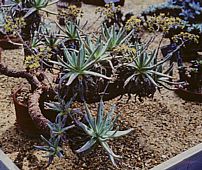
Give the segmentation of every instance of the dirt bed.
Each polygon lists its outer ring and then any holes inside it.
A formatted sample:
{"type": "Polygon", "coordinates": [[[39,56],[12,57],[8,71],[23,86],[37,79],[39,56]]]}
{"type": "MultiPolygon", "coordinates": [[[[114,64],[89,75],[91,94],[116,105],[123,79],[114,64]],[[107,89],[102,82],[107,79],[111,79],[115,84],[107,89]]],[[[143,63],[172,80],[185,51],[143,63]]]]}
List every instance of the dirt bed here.
{"type": "MultiPolygon", "coordinates": [[[[186,102],[175,95],[173,91],[162,90],[161,94],[157,92],[154,97],[154,99],[147,99],[142,103],[133,98],[127,103],[127,96],[125,96],[118,102],[116,98],[112,101],[106,102],[108,108],[113,103],[117,103],[117,110],[122,112],[123,126],[135,128],[134,132],[129,135],[110,142],[111,145],[115,153],[124,157],[117,162],[120,169],[134,169],[136,170],[149,169],[160,163],[201,142],[202,142],[202,129],[201,125],[202,119],[202,103],[186,102]]],[[[17,165],[21,169],[42,169],[46,163],[46,159],[42,157],[44,153],[33,148],[33,145],[41,145],[42,143],[40,139],[32,139],[25,136],[20,132],[18,130],[15,125],[15,114],[11,96],[11,89],[20,84],[22,80],[4,77],[5,76],[0,75],[0,147],[17,165]]],[[[60,160],[56,158],[54,162],[48,169],[80,169],[114,169],[103,150],[99,148],[94,152],[90,152],[88,155],[82,156],[74,154],[68,146],[65,147],[66,153],[65,158],[60,160]]],[[[17,50],[4,51],[2,57],[8,65],[9,67],[22,68],[22,59],[23,57],[21,48],[17,50]]],[[[150,0],[152,1],[132,0],[126,2],[125,11],[134,11],[136,14],[150,4],[160,2],[163,0],[150,0]]],[[[88,18],[91,12],[95,10],[95,8],[91,6],[84,6],[84,11],[89,13],[84,17],[88,18]]]]}

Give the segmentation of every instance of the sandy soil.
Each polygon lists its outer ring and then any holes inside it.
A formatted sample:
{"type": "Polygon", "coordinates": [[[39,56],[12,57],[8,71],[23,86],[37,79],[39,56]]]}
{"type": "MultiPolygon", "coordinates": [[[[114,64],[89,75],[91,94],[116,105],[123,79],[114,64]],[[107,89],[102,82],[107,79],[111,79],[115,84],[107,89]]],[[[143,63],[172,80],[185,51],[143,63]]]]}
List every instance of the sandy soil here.
{"type": "MultiPolygon", "coordinates": [[[[153,100],[147,98],[143,103],[135,102],[134,98],[127,103],[126,104],[127,96],[124,97],[119,101],[114,100],[106,103],[107,107],[114,102],[118,104],[118,111],[122,112],[123,126],[132,127],[136,130],[129,135],[110,142],[113,147],[114,152],[124,157],[118,163],[120,169],[136,169],[134,170],[148,169],[201,142],[202,142],[202,129],[201,125],[202,119],[202,103],[188,102],[185,101],[176,96],[174,92],[165,90],[162,90],[161,94],[157,92],[153,100]]],[[[19,132],[15,125],[15,114],[11,96],[11,89],[20,84],[22,80],[4,77],[5,76],[0,75],[0,147],[20,168],[25,170],[32,169],[42,169],[46,162],[46,158],[42,158],[43,152],[37,151],[33,148],[33,145],[42,145],[41,140],[37,139],[30,139],[19,132]]],[[[111,164],[106,155],[101,148],[82,157],[73,153],[68,146],[65,147],[66,153],[65,158],[60,160],[56,159],[53,164],[47,169],[67,169],[71,170],[76,169],[113,169],[111,164]]],[[[2,57],[9,67],[22,68],[22,60],[23,56],[21,50],[16,50],[4,51],[2,57]]],[[[164,0],[129,0],[124,8],[125,11],[132,11],[137,14],[149,5],[153,3],[161,2],[164,0]]],[[[83,5],[85,17],[92,22],[91,17],[92,13],[95,9],[95,7],[83,5]]]]}

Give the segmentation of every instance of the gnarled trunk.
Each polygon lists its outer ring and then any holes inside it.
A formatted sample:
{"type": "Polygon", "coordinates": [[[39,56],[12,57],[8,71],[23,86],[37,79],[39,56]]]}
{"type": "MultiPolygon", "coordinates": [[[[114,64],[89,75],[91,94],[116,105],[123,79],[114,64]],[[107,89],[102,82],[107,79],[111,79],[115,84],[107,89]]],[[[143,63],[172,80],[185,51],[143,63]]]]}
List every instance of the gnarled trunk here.
{"type": "Polygon", "coordinates": [[[31,74],[26,71],[17,71],[13,69],[9,69],[8,67],[1,63],[0,64],[0,73],[9,77],[20,78],[26,78],[30,85],[31,83],[33,93],[30,96],[28,102],[28,109],[30,116],[38,128],[42,133],[43,134],[49,134],[49,129],[47,125],[49,121],[49,120],[44,117],[40,109],[39,104],[40,95],[42,94],[42,86],[41,82],[37,79],[37,77],[31,74]]]}
{"type": "Polygon", "coordinates": [[[41,86],[41,84],[38,80],[36,76],[34,76],[26,71],[17,71],[13,69],[9,69],[8,67],[1,63],[0,64],[0,74],[2,74],[9,77],[19,78],[23,78],[27,79],[27,81],[31,84],[32,88],[32,89],[36,89],[36,88],[41,86]]]}
{"type": "Polygon", "coordinates": [[[48,126],[49,120],[43,116],[43,115],[39,106],[39,100],[41,95],[43,91],[42,92],[42,88],[40,88],[36,89],[29,97],[28,102],[28,111],[30,116],[37,127],[41,132],[41,134],[49,135],[50,132],[48,126]]]}

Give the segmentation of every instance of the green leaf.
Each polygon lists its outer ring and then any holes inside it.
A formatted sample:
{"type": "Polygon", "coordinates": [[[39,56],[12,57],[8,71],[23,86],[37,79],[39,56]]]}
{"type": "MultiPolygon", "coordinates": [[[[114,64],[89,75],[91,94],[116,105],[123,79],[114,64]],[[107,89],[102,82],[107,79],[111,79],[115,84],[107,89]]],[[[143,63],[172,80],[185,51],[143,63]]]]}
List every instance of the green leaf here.
{"type": "Polygon", "coordinates": [[[64,80],[68,79],[71,75],[71,73],[70,72],[65,74],[60,78],[59,83],[60,84],[62,84],[64,80]]]}
{"type": "Polygon", "coordinates": [[[114,105],[113,104],[110,110],[107,114],[105,118],[105,122],[103,123],[103,127],[104,131],[103,131],[104,133],[106,128],[107,130],[112,122],[112,119],[116,106],[114,105]]]}
{"type": "Polygon", "coordinates": [[[62,63],[64,66],[62,67],[66,68],[70,69],[68,68],[74,69],[74,64],[73,66],[69,64],[68,63],[63,61],[63,58],[62,60],[60,56],[57,56],[58,62],[62,63]]]}
{"type": "Polygon", "coordinates": [[[43,141],[47,144],[49,145],[47,146],[53,146],[52,143],[51,143],[41,135],[42,136],[40,136],[43,141]]]}
{"type": "Polygon", "coordinates": [[[64,52],[64,56],[65,58],[72,67],[76,66],[75,65],[75,63],[73,59],[72,61],[72,57],[68,50],[64,45],[63,43],[64,52]]]}
{"type": "Polygon", "coordinates": [[[133,74],[125,80],[124,85],[124,89],[125,87],[131,80],[135,75],[136,74],[133,74]]]}
{"type": "Polygon", "coordinates": [[[66,66],[60,62],[58,62],[50,60],[49,62],[56,65],[66,68],[66,66]]]}
{"type": "Polygon", "coordinates": [[[117,168],[118,168],[113,156],[111,155],[109,155],[109,157],[113,165],[117,168]]]}
{"type": "Polygon", "coordinates": [[[170,74],[173,70],[173,68],[174,64],[172,63],[168,69],[163,73],[166,74],[170,74]]]}
{"type": "Polygon", "coordinates": [[[159,87],[160,87],[149,74],[145,74],[145,75],[151,82],[154,86],[159,87]]]}
{"type": "Polygon", "coordinates": [[[126,37],[125,35],[125,39],[124,37],[120,42],[117,43],[122,44],[128,39],[129,39],[129,37],[133,34],[134,30],[132,30],[126,37]]]}
{"type": "Polygon", "coordinates": [[[159,50],[155,49],[147,61],[146,60],[145,66],[151,65],[150,64],[150,63],[154,64],[152,62],[157,56],[158,51],[159,50]]]}
{"type": "Polygon", "coordinates": [[[96,121],[98,129],[101,127],[103,121],[104,107],[104,103],[102,99],[101,98],[99,105],[97,113],[97,117],[96,121]]]}
{"type": "Polygon", "coordinates": [[[78,77],[79,73],[72,73],[69,78],[67,84],[66,82],[66,86],[68,86],[78,77]]]}
{"type": "Polygon", "coordinates": [[[34,146],[35,148],[43,151],[49,151],[49,147],[47,146],[34,146]]]}
{"type": "Polygon", "coordinates": [[[91,138],[90,140],[83,145],[80,149],[76,150],[77,153],[80,153],[90,149],[93,145],[97,142],[95,138],[91,138]]]}
{"type": "Polygon", "coordinates": [[[91,71],[83,71],[84,74],[93,75],[91,76],[101,77],[108,80],[111,80],[111,78],[99,73],[91,71]]]}
{"type": "Polygon", "coordinates": [[[68,126],[62,129],[63,132],[73,128],[75,127],[75,125],[71,125],[69,126],[68,126]]]}
{"type": "Polygon", "coordinates": [[[116,158],[121,158],[121,156],[114,154],[114,153],[106,142],[100,142],[103,147],[105,150],[105,152],[106,150],[108,154],[116,158]]]}
{"type": "Polygon", "coordinates": [[[93,137],[94,135],[94,133],[92,129],[91,129],[87,126],[81,122],[80,121],[76,121],[76,124],[84,130],[88,135],[93,137]]]}
{"type": "Polygon", "coordinates": [[[27,18],[28,17],[36,11],[37,11],[37,9],[33,7],[31,8],[30,8],[26,14],[25,14],[23,18],[27,18]]]}
{"type": "Polygon", "coordinates": [[[58,112],[62,111],[62,110],[61,106],[59,102],[55,102],[47,103],[49,102],[44,102],[44,106],[51,110],[58,111],[58,112]]]}
{"type": "Polygon", "coordinates": [[[172,79],[173,77],[159,72],[152,70],[151,69],[151,73],[158,75],[158,76],[170,78],[172,79]]]}
{"type": "Polygon", "coordinates": [[[105,134],[113,138],[115,138],[126,135],[133,131],[135,129],[132,128],[127,130],[121,131],[109,131],[105,134]]]}
{"type": "Polygon", "coordinates": [[[85,101],[84,104],[86,113],[89,123],[90,127],[94,130],[95,133],[96,131],[96,124],[94,123],[96,123],[93,117],[92,116],[92,115],[85,101]]]}
{"type": "Polygon", "coordinates": [[[77,67],[81,68],[83,66],[85,59],[85,54],[84,45],[82,44],[80,49],[79,52],[79,56],[77,62],[77,67]]]}

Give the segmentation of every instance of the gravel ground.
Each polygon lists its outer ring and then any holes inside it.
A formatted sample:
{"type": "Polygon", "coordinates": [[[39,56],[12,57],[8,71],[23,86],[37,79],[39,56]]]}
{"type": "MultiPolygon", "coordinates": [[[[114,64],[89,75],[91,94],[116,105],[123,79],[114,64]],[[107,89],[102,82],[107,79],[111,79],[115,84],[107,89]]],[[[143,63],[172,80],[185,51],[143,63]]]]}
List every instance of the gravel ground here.
{"type": "MultiPolygon", "coordinates": [[[[107,108],[113,103],[117,103],[117,110],[122,113],[123,127],[132,127],[136,130],[129,135],[110,142],[114,152],[124,157],[118,161],[119,168],[128,170],[131,169],[140,170],[145,169],[149,169],[156,165],[197,144],[202,142],[202,133],[201,129],[202,115],[202,103],[186,102],[175,95],[172,91],[162,90],[161,93],[157,92],[154,97],[154,99],[145,99],[143,103],[134,100],[134,98],[127,103],[127,96],[125,96],[119,101],[116,99],[105,103],[107,108]]],[[[33,149],[33,145],[41,145],[41,140],[28,138],[16,129],[15,124],[15,115],[14,108],[11,97],[11,89],[20,84],[23,80],[8,78],[0,75],[0,147],[22,170],[33,169],[44,169],[43,167],[46,163],[46,159],[42,157],[44,153],[33,149]]],[[[67,169],[71,170],[76,169],[104,169],[113,169],[113,168],[104,151],[100,148],[84,156],[75,155],[68,146],[65,147],[66,153],[65,158],[60,160],[56,159],[53,164],[47,169],[67,169]]],[[[2,57],[9,66],[9,67],[22,68],[22,53],[20,49],[16,50],[4,51],[2,57]]],[[[162,0],[153,0],[149,1],[143,0],[138,0],[134,2],[131,0],[126,2],[125,10],[134,11],[137,13],[150,4],[157,2],[162,2],[162,0]]],[[[90,14],[95,8],[91,6],[84,6],[84,11],[87,12],[86,18],[90,17],[90,14]]],[[[91,105],[92,109],[95,108],[95,105],[91,105]]]]}

